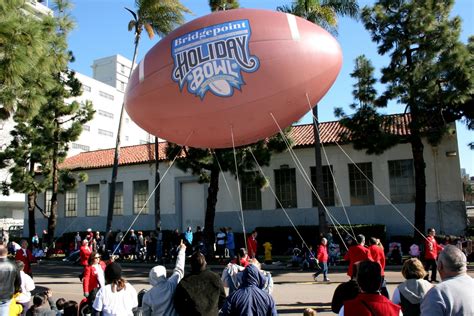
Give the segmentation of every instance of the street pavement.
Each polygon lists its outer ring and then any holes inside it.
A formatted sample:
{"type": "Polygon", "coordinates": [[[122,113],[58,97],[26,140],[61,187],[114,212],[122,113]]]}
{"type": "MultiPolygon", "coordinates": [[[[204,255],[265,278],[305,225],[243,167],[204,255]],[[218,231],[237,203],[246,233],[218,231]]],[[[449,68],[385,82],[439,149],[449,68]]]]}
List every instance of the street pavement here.
{"type": "MultiPolygon", "coordinates": [[[[330,305],[335,288],[342,282],[347,282],[346,267],[331,267],[329,277],[332,282],[314,282],[312,278],[312,272],[298,270],[276,265],[263,267],[267,270],[271,271],[274,282],[274,290],[272,295],[276,303],[278,315],[302,315],[305,308],[310,307],[316,310],[319,315],[333,315],[330,305]]],[[[78,277],[83,268],[61,262],[41,262],[33,266],[34,279],[36,286],[35,293],[43,291],[47,288],[52,290],[54,299],[62,297],[68,300],[80,301],[83,297],[82,285],[78,277]]],[[[123,277],[138,290],[151,288],[148,282],[148,273],[153,264],[139,264],[123,263],[123,277]]],[[[386,277],[390,295],[403,278],[400,271],[400,266],[388,267],[386,277]]],[[[211,266],[212,270],[220,274],[224,266],[211,266]]],[[[168,265],[168,273],[172,272],[173,266],[168,265]]],[[[474,271],[470,270],[469,274],[474,277],[474,271]]]]}

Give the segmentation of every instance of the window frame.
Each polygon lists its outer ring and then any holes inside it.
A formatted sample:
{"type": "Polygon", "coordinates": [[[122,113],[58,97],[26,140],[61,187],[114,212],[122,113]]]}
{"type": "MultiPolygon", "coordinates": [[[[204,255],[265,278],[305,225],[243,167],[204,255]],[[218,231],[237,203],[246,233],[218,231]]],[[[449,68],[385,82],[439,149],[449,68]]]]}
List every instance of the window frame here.
{"type": "Polygon", "coordinates": [[[275,193],[277,198],[275,200],[276,205],[276,209],[285,208],[298,208],[297,197],[296,170],[293,168],[285,167],[285,168],[274,169],[274,173],[275,193]]]}
{"type": "Polygon", "coordinates": [[[100,214],[100,185],[98,184],[89,184],[91,185],[86,185],[86,217],[90,217],[99,216],[100,214]],[[97,195],[95,196],[91,196],[91,193],[95,193],[95,190],[93,191],[90,190],[97,188],[97,195]],[[91,206],[96,206],[96,208],[91,208],[91,206]]]}
{"type": "Polygon", "coordinates": [[[148,180],[136,180],[138,181],[133,181],[133,214],[135,215],[139,213],[142,208],[144,209],[143,210],[141,214],[148,214],[149,212],[149,204],[146,204],[146,207],[143,208],[144,202],[145,204],[147,200],[149,192],[148,193],[149,187],[149,185],[148,180]],[[141,191],[137,191],[140,189],[139,185],[143,185],[146,184],[146,192],[145,190],[141,191]]]}
{"type": "MultiPolygon", "coordinates": [[[[322,171],[323,181],[323,185],[324,195],[323,202],[325,206],[335,206],[336,199],[335,198],[335,187],[333,178],[330,169],[334,174],[334,169],[332,165],[329,166],[327,165],[322,166],[323,172],[322,171]]],[[[310,169],[311,182],[315,189],[316,187],[316,166],[312,166],[310,169]]],[[[318,204],[318,200],[313,192],[311,192],[312,200],[312,206],[316,208],[318,204]]]]}
{"type": "Polygon", "coordinates": [[[372,166],[372,162],[362,162],[360,163],[352,164],[348,164],[349,184],[350,201],[352,206],[365,205],[375,205],[374,197],[373,176],[372,166]],[[370,181],[359,171],[359,167],[366,176],[370,179],[370,181]],[[362,191],[365,191],[365,194],[362,194],[362,191]],[[357,176],[357,178],[353,177],[357,176]]]}
{"type": "Polygon", "coordinates": [[[413,159],[401,159],[397,160],[391,160],[387,161],[389,180],[390,195],[390,199],[392,203],[414,203],[416,195],[415,176],[414,166],[413,159]],[[407,171],[412,174],[403,176],[407,171]],[[394,175],[395,171],[399,173],[399,175],[394,175]],[[406,181],[409,183],[400,183],[406,181]],[[395,166],[396,163],[399,166],[395,166]],[[392,168],[398,168],[395,170],[392,168]],[[404,170],[403,168],[408,168],[404,170]],[[405,164],[404,166],[401,164],[405,164]]]}

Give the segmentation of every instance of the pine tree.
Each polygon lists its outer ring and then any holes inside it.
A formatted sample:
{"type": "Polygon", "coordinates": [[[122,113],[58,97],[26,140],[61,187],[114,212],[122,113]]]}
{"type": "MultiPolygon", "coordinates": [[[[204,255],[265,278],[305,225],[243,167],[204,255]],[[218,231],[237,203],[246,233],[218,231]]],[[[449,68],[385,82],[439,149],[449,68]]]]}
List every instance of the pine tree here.
{"type": "MultiPolygon", "coordinates": [[[[465,118],[467,124],[472,127],[473,112],[472,107],[473,84],[472,39],[467,46],[459,40],[461,21],[459,17],[450,18],[453,0],[380,0],[373,6],[363,8],[362,17],[365,26],[378,46],[378,53],[382,55],[389,54],[390,63],[382,69],[381,83],[385,84],[385,91],[374,101],[370,111],[366,111],[365,107],[360,107],[354,116],[343,121],[357,137],[353,137],[354,144],[359,143],[371,153],[379,153],[400,142],[407,141],[411,144],[414,163],[416,192],[415,207],[415,226],[420,232],[425,232],[426,192],[425,163],[423,153],[424,146],[421,138],[426,137],[430,144],[436,145],[449,130],[449,124],[458,119],[465,118]],[[411,120],[409,124],[410,134],[407,140],[392,137],[388,142],[386,138],[372,137],[364,141],[362,136],[368,134],[357,123],[373,125],[377,108],[385,108],[391,99],[403,106],[403,111],[410,114],[411,120]]],[[[415,232],[416,239],[422,237],[415,232]]]]}

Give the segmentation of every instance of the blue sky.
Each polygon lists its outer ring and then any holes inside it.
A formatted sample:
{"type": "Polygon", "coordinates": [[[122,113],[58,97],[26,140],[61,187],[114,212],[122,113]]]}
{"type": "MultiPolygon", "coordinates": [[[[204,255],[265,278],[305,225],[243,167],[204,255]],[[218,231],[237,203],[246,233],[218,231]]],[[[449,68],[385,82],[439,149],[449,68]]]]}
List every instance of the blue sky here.
{"type": "MultiPolygon", "coordinates": [[[[69,37],[69,47],[74,53],[76,60],[71,66],[76,71],[92,77],[92,61],[99,58],[119,54],[131,59],[133,54],[133,34],[126,29],[131,16],[123,7],[134,9],[134,0],[70,0],[74,5],[71,14],[76,23],[76,27],[69,37]]],[[[376,69],[380,68],[388,63],[388,57],[377,56],[376,46],[371,40],[362,23],[342,17],[339,21],[339,34],[337,38],[342,48],[344,60],[340,74],[332,88],[320,102],[320,108],[319,113],[321,121],[329,121],[335,119],[333,112],[335,107],[344,107],[348,113],[348,105],[354,101],[351,93],[353,81],[349,75],[353,70],[355,58],[364,53],[372,62],[376,69]]],[[[468,149],[466,144],[474,140],[474,131],[468,131],[462,124],[458,122],[458,133],[459,151],[462,168],[466,168],[468,173],[474,176],[474,151],[468,149]]],[[[474,33],[474,0],[457,0],[452,14],[459,15],[463,19],[462,41],[467,43],[467,38],[474,33]]],[[[252,8],[275,9],[278,5],[290,4],[292,0],[240,0],[240,6],[246,8],[252,8]]],[[[181,0],[194,14],[186,16],[188,21],[200,16],[210,13],[207,0],[181,0]]],[[[144,35],[139,48],[138,61],[159,39],[150,40],[144,35]]],[[[391,105],[383,112],[388,113],[395,113],[402,112],[403,108],[398,105],[391,105]]],[[[359,0],[360,7],[371,4],[375,1],[359,0]]],[[[312,122],[309,114],[302,118],[300,122],[305,123],[312,122]]],[[[378,86],[378,92],[383,90],[383,86],[378,86]]],[[[381,75],[377,71],[376,76],[381,75]]]]}

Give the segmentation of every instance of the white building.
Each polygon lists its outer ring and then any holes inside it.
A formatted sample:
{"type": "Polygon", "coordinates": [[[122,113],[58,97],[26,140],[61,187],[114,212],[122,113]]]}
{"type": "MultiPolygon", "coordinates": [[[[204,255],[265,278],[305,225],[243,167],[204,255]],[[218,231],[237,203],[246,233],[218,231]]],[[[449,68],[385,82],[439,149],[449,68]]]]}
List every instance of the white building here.
{"type": "MultiPolygon", "coordinates": [[[[412,235],[413,229],[394,208],[391,203],[413,224],[414,218],[414,198],[415,194],[414,175],[411,146],[407,144],[401,144],[380,155],[367,155],[362,151],[355,151],[350,143],[341,145],[351,158],[368,176],[389,201],[384,198],[353,164],[336,144],[340,139],[339,134],[342,129],[338,122],[321,123],[321,138],[335,176],[335,182],[330,175],[328,164],[323,158],[324,187],[328,195],[325,201],[329,211],[340,223],[348,223],[341,206],[345,205],[351,224],[364,223],[386,225],[388,235],[412,235]],[[336,185],[342,196],[337,194],[336,185]]],[[[88,173],[88,182],[80,184],[76,190],[59,196],[57,233],[90,229],[105,230],[107,212],[108,188],[113,158],[113,148],[91,152],[85,152],[67,159],[61,167],[88,173]]],[[[434,227],[441,233],[462,235],[466,225],[466,209],[463,201],[459,159],[456,154],[458,150],[456,135],[450,135],[445,137],[439,146],[433,147],[425,142],[426,179],[427,185],[426,227],[434,227]]],[[[154,145],[139,145],[122,148],[118,178],[113,229],[127,229],[154,189],[154,145]]],[[[162,227],[168,229],[203,226],[208,185],[198,183],[198,177],[181,171],[173,166],[162,181],[160,203],[162,227]]],[[[315,202],[310,188],[304,181],[289,153],[285,152],[272,157],[271,166],[262,168],[275,192],[281,192],[279,197],[295,225],[317,225],[318,219],[315,202]]],[[[260,226],[290,226],[289,222],[269,188],[262,190],[242,182],[241,189],[245,223],[248,230],[260,226]]],[[[215,227],[232,226],[235,231],[242,231],[239,219],[237,184],[231,174],[221,174],[215,222],[215,227]],[[228,181],[231,193],[226,188],[223,177],[228,181]]],[[[295,151],[306,172],[310,173],[315,164],[313,131],[311,125],[301,125],[293,128],[292,135],[295,145],[295,151]]],[[[134,228],[140,230],[154,230],[154,198],[150,198],[147,206],[134,224],[134,228]]],[[[399,135],[407,135],[408,116],[396,115],[399,135]]],[[[160,169],[162,176],[170,164],[163,159],[166,143],[160,143],[160,169]]],[[[38,217],[36,221],[38,231],[46,227],[46,220],[38,217]]],[[[39,202],[45,204],[42,196],[39,202]]]]}
{"type": "MultiPolygon", "coordinates": [[[[94,79],[76,72],[76,76],[83,85],[83,95],[74,99],[80,102],[88,100],[92,102],[96,112],[92,120],[83,126],[83,132],[78,140],[70,144],[69,156],[75,155],[81,152],[115,147],[116,137],[121,109],[124,97],[125,88],[132,61],[120,55],[115,55],[93,61],[94,79]]],[[[22,223],[25,200],[24,195],[11,191],[9,196],[0,195],[0,219],[4,219],[0,223],[4,229],[13,224],[17,225],[22,223]]],[[[126,146],[153,142],[153,138],[146,132],[140,128],[129,118],[128,114],[124,111],[124,120],[122,130],[121,145],[126,146]]],[[[6,148],[11,140],[10,131],[15,127],[12,119],[0,122],[0,145],[2,149],[6,148]]],[[[9,179],[8,169],[1,169],[0,174],[1,181],[9,179]]],[[[37,7],[43,5],[36,2],[37,7]]]]}

